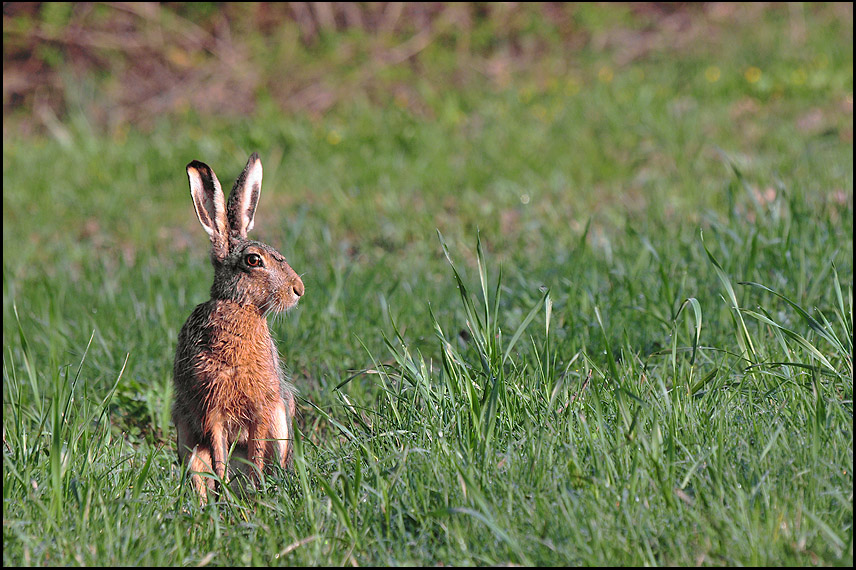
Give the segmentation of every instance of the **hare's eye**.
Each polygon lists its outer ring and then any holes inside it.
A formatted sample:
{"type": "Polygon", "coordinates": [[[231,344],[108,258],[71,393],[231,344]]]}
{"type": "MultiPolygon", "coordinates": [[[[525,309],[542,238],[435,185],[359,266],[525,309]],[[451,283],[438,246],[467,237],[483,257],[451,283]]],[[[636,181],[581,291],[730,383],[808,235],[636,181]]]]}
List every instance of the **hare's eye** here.
{"type": "Polygon", "coordinates": [[[250,267],[260,267],[263,265],[261,257],[257,254],[251,253],[245,256],[245,263],[250,267]]]}

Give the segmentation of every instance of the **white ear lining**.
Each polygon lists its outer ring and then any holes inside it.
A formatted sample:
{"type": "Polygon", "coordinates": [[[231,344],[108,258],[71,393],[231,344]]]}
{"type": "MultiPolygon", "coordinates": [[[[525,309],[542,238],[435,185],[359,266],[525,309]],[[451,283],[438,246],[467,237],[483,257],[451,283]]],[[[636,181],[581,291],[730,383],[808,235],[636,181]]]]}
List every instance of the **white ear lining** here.
{"type": "Polygon", "coordinates": [[[255,213],[260,194],[263,174],[262,164],[260,160],[256,159],[250,167],[239,195],[240,201],[238,208],[239,223],[244,235],[254,227],[254,221],[255,213]]]}
{"type": "Polygon", "coordinates": [[[207,192],[201,175],[196,167],[188,166],[187,170],[193,204],[200,222],[207,234],[213,239],[218,235],[225,235],[225,207],[223,193],[219,182],[214,172],[209,169],[213,185],[213,192],[207,192]]]}

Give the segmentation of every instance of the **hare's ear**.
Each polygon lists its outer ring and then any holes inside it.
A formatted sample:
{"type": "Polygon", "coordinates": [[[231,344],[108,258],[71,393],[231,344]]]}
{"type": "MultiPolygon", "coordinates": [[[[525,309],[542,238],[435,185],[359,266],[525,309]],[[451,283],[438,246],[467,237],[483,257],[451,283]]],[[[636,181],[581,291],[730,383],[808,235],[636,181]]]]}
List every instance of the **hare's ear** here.
{"type": "Polygon", "coordinates": [[[254,152],[250,157],[243,171],[236,181],[230,194],[227,210],[229,227],[232,234],[244,238],[254,225],[254,218],[260,194],[263,173],[262,166],[258,153],[254,152]]]}
{"type": "Polygon", "coordinates": [[[202,162],[194,160],[186,166],[189,180],[191,194],[198,219],[212,241],[212,257],[221,261],[228,256],[229,241],[227,231],[227,220],[223,193],[219,181],[211,168],[202,162]]]}

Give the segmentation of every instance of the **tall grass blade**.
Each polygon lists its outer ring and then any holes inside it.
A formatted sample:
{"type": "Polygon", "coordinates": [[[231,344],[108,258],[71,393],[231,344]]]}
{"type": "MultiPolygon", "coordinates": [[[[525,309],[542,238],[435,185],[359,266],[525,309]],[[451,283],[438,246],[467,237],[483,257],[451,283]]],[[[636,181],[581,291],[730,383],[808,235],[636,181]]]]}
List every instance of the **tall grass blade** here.
{"type": "Polygon", "coordinates": [[[29,344],[18,314],[16,302],[15,304],[14,300],[12,305],[18,331],[18,335],[21,345],[24,364],[34,401],[40,406],[39,412],[40,416],[44,414],[44,402],[40,394],[40,384],[33,365],[31,352],[29,344]]]}
{"type": "Polygon", "coordinates": [[[700,231],[701,239],[703,247],[709,259],[713,265],[717,275],[727,294],[727,300],[730,304],[732,310],[731,315],[738,329],[737,334],[737,340],[743,358],[753,364],[758,362],[758,356],[753,342],[740,312],[740,307],[730,280],[720,264],[708,248],[704,240],[703,232],[700,231]]]}
{"type": "MultiPolygon", "coordinates": [[[[511,338],[505,350],[502,360],[502,365],[507,361],[513,348],[534,318],[540,311],[543,306],[546,306],[549,299],[549,290],[546,290],[539,301],[533,307],[517,328],[511,338]]],[[[546,308],[547,312],[547,320],[546,329],[549,334],[549,317],[553,303],[550,303],[546,308]]]]}
{"type": "Polygon", "coordinates": [[[160,447],[152,446],[147,456],[147,458],[143,466],[135,478],[132,491],[132,496],[133,500],[139,499],[146,480],[149,475],[155,453],[160,451],[160,447]]]}
{"type": "Polygon", "coordinates": [[[809,326],[813,330],[830,343],[837,350],[843,353],[845,349],[840,340],[832,334],[797,303],[772,289],[761,284],[753,282],[740,282],[737,284],[755,287],[771,293],[791,306],[809,326]]]}

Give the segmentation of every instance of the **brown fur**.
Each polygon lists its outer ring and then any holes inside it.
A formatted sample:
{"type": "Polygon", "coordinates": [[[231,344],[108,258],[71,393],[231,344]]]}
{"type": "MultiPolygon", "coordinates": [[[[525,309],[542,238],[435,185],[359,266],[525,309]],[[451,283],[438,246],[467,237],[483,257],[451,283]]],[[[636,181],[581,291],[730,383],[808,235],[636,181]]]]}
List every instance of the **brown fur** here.
{"type": "Polygon", "coordinates": [[[179,461],[188,465],[194,486],[203,501],[207,499],[207,491],[215,489],[214,479],[201,477],[199,473],[214,473],[224,482],[237,465],[228,470],[230,448],[234,447],[236,456],[248,459],[254,466],[251,476],[257,481],[266,466],[276,463],[286,468],[292,451],[291,423],[295,412],[294,388],[285,379],[266,319],[267,313],[283,311],[295,305],[304,291],[303,283],[279,253],[266,244],[245,239],[246,233],[252,226],[261,183],[261,163],[254,153],[236,182],[226,207],[216,176],[207,165],[195,161],[187,165],[192,195],[199,219],[211,238],[215,277],[210,300],[197,306],[180,331],[174,365],[174,393],[173,420],[176,426],[179,461]]]}

